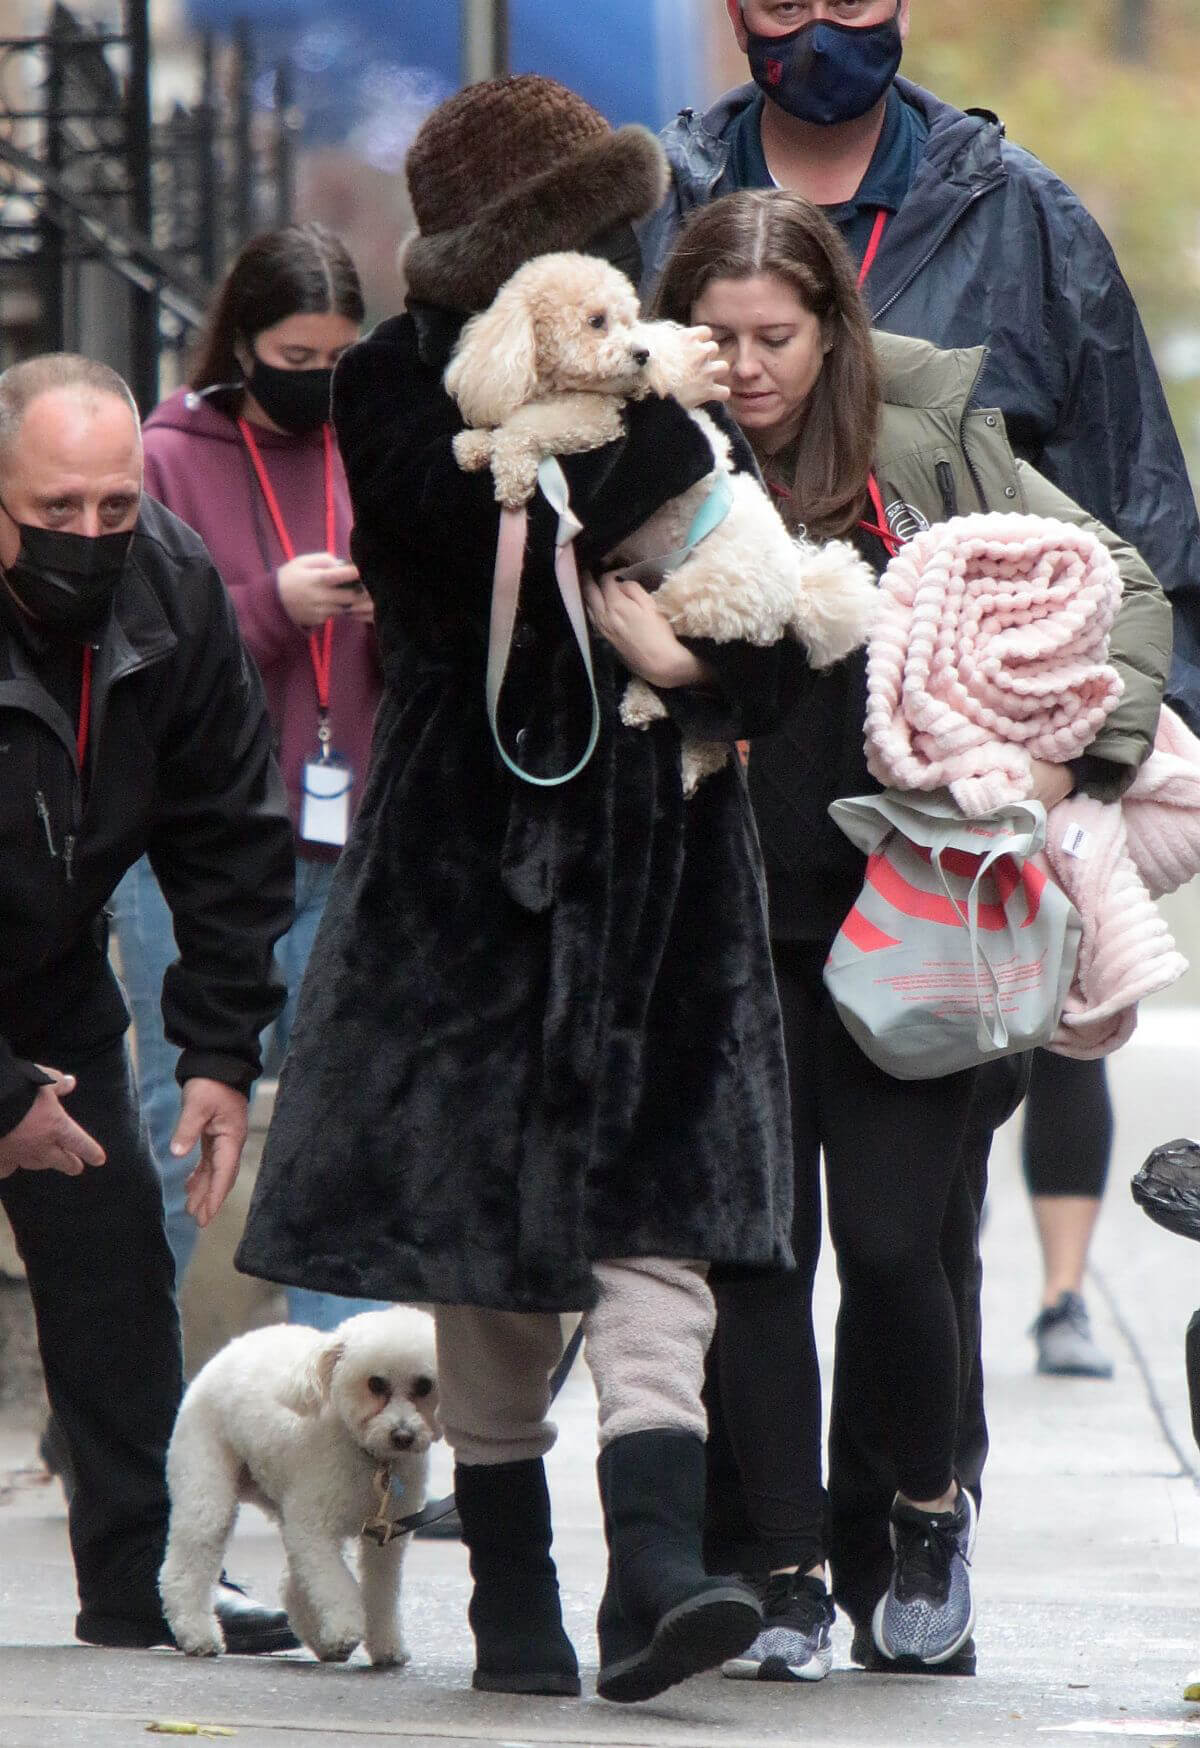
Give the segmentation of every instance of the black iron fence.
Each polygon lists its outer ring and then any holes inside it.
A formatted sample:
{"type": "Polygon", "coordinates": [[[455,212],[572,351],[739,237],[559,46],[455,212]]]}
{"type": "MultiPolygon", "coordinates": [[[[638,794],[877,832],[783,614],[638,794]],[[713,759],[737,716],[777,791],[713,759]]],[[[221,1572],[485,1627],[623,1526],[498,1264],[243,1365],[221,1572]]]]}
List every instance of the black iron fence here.
{"type": "Polygon", "coordinates": [[[144,411],[157,401],[164,376],[175,381],[211,287],[229,256],[257,229],[289,220],[293,206],[295,125],[286,66],[273,69],[274,103],[268,111],[255,108],[254,38],[246,25],[226,39],[207,37],[198,48],[197,102],[152,125],[149,84],[150,56],[145,4],[129,0],[123,29],[105,32],[82,23],[62,4],[55,4],[42,36],[0,39],[0,364],[45,350],[74,349],[108,361],[128,378],[144,411]]]}

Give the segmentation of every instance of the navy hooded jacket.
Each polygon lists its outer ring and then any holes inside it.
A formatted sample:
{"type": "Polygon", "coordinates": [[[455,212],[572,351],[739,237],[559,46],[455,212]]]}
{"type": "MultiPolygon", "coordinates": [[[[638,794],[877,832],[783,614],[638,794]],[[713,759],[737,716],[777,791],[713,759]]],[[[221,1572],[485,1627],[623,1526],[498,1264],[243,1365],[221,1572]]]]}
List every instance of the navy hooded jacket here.
{"type": "MultiPolygon", "coordinates": [[[[976,403],[1002,409],[1014,451],[1139,551],[1159,579],[1173,606],[1175,649],[1166,699],[1200,732],[1200,522],[1183,457],[1138,312],[1106,238],[1075,194],[1030,153],[1008,142],[994,116],[959,111],[906,80],[895,81],[900,97],[920,110],[930,130],[925,152],[907,197],[886,228],[865,292],[876,326],[951,349],[984,344],[988,351],[976,403]]],[[[685,109],[662,133],[674,180],[663,207],[641,227],[645,292],[656,283],[683,219],[691,210],[735,189],[726,134],[732,118],[758,95],[756,85],[730,91],[703,117],[685,109]]]]}

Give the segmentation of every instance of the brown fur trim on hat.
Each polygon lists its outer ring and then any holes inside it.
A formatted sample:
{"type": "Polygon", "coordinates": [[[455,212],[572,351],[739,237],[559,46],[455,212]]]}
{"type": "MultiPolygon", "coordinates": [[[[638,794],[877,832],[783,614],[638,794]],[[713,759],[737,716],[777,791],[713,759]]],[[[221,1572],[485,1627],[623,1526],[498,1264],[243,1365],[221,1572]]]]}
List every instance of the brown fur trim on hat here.
{"type": "Polygon", "coordinates": [[[500,199],[480,208],[470,224],[429,236],[414,235],[400,255],[410,298],[467,313],[484,310],[500,288],[523,263],[539,254],[580,249],[619,222],[646,217],[660,205],[670,180],[666,158],[655,136],[640,125],[627,125],[578,151],[547,172],[507,191],[500,199]]]}

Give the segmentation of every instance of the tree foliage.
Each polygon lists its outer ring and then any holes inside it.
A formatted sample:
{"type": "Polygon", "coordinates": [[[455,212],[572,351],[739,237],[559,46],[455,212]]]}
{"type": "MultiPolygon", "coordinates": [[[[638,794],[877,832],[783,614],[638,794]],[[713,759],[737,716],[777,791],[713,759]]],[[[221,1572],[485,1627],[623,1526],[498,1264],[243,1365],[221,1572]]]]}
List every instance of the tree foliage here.
{"type": "Polygon", "coordinates": [[[985,107],[999,114],[1011,139],[1030,149],[1073,186],[1106,231],[1129,281],[1164,370],[1168,395],[1196,477],[1200,477],[1200,103],[1200,0],[1000,0],[988,7],[975,0],[917,0],[904,72],[960,107],[985,107]]]}

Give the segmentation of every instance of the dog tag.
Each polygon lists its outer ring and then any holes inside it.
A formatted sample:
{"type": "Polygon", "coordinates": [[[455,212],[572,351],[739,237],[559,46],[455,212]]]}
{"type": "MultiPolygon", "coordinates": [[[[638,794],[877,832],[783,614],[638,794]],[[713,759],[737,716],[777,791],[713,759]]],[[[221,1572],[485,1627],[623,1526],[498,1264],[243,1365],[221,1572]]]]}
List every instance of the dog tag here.
{"type": "Polygon", "coordinates": [[[300,834],[305,841],[340,847],[347,842],[350,817],[350,797],[353,784],[353,776],[348,766],[334,755],[326,759],[311,759],[303,765],[300,834]]]}
{"type": "Polygon", "coordinates": [[[361,1535],[383,1547],[407,1532],[402,1526],[404,1485],[390,1470],[385,1467],[377,1471],[373,1479],[377,1497],[377,1508],[374,1516],[366,1521],[362,1527],[361,1535]]]}

